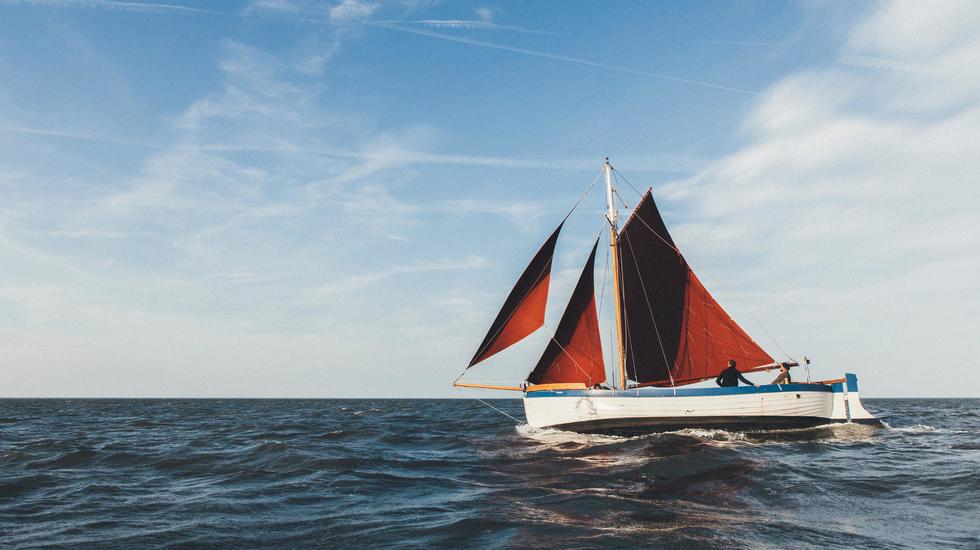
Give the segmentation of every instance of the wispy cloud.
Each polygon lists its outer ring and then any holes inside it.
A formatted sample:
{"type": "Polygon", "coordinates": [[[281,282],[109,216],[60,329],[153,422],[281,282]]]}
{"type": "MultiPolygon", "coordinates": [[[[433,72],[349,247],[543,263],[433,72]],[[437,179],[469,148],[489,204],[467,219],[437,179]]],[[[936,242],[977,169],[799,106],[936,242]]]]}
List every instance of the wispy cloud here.
{"type": "Polygon", "coordinates": [[[341,0],[339,3],[331,7],[328,12],[331,21],[337,21],[342,22],[363,20],[374,14],[380,8],[379,3],[362,0],[341,0]]]}
{"type": "Polygon", "coordinates": [[[117,231],[110,231],[88,228],[80,228],[82,229],[64,230],[51,230],[41,231],[38,233],[70,239],[96,238],[105,239],[118,239],[125,238],[128,234],[117,231]]]}
{"type": "Polygon", "coordinates": [[[16,134],[71,139],[69,140],[91,141],[108,144],[131,145],[137,145],[147,147],[152,146],[147,143],[120,139],[116,139],[106,136],[62,130],[16,126],[0,128],[0,132],[16,134]]]}
{"type": "MultiPolygon", "coordinates": [[[[344,149],[322,143],[315,144],[224,142],[208,142],[188,144],[170,144],[119,138],[98,134],[41,128],[19,127],[0,128],[0,133],[18,134],[156,149],[176,150],[190,152],[252,152],[301,154],[305,157],[337,158],[353,160],[403,164],[463,166],[552,170],[593,171],[599,162],[593,157],[535,158],[456,154],[421,150],[413,147],[418,144],[408,139],[397,148],[389,147],[383,150],[368,146],[363,150],[344,149]]],[[[640,157],[620,156],[616,162],[633,170],[675,172],[689,172],[696,169],[704,160],[687,154],[675,154],[665,153],[640,157]]],[[[351,173],[340,178],[349,179],[357,175],[351,173]]]]}
{"type": "Polygon", "coordinates": [[[510,31],[520,33],[542,35],[557,35],[561,33],[550,31],[530,29],[518,26],[498,24],[488,20],[440,19],[429,19],[425,20],[387,21],[372,21],[372,23],[381,23],[393,25],[419,25],[433,28],[444,29],[486,30],[493,31],[510,31]]]}
{"type": "Polygon", "coordinates": [[[902,63],[894,60],[885,59],[878,57],[862,55],[844,55],[840,57],[840,63],[844,65],[874,69],[899,70],[906,71],[911,70],[911,66],[906,63],[902,63]]]}
{"type": "Polygon", "coordinates": [[[610,64],[541,51],[441,33],[429,30],[409,27],[404,25],[384,22],[369,22],[370,25],[395,31],[412,34],[479,47],[498,50],[547,59],[583,65],[613,71],[713,89],[751,96],[759,95],[753,91],[659,73],[610,64]]]}
{"type": "Polygon", "coordinates": [[[191,14],[227,15],[236,15],[231,12],[220,11],[177,4],[173,4],[149,2],[130,2],[115,0],[3,0],[0,3],[33,5],[72,8],[82,8],[121,11],[145,13],[168,13],[191,14]]]}
{"type": "Polygon", "coordinates": [[[689,42],[695,44],[729,46],[741,46],[767,48],[784,48],[789,46],[789,44],[777,42],[742,41],[731,40],[733,41],[719,40],[699,40],[689,42]]]}
{"type": "Polygon", "coordinates": [[[481,269],[489,266],[489,261],[485,258],[478,256],[468,256],[460,260],[449,259],[433,261],[421,261],[399,266],[395,266],[371,272],[366,272],[325,283],[307,290],[307,294],[316,298],[348,293],[360,290],[367,286],[375,284],[403,275],[408,275],[447,271],[481,269]]]}

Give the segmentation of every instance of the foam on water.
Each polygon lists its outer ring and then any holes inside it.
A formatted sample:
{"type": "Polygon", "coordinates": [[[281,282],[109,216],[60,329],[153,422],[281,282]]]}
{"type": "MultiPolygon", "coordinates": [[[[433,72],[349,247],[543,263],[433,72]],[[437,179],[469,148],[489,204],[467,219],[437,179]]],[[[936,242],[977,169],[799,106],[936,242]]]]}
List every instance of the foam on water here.
{"type": "Polygon", "coordinates": [[[551,428],[536,428],[526,424],[519,424],[515,426],[515,431],[521,436],[546,445],[553,445],[576,444],[584,446],[619,442],[627,438],[617,436],[596,434],[583,434],[551,428]]]}
{"type": "Polygon", "coordinates": [[[746,437],[744,433],[738,432],[731,432],[719,429],[708,429],[688,428],[667,433],[699,438],[712,441],[724,442],[741,441],[746,441],[746,437]]]}

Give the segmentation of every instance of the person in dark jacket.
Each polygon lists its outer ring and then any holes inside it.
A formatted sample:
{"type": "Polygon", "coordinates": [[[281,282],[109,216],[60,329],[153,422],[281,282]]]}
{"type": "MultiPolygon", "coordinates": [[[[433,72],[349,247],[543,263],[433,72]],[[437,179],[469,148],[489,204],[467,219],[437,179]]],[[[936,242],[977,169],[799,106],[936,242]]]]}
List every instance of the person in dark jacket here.
{"type": "Polygon", "coordinates": [[[727,369],[723,370],[716,379],[717,384],[722,387],[733,387],[738,386],[739,380],[751,386],[755,386],[755,384],[743,377],[741,373],[737,370],[735,360],[729,360],[727,369]]]}

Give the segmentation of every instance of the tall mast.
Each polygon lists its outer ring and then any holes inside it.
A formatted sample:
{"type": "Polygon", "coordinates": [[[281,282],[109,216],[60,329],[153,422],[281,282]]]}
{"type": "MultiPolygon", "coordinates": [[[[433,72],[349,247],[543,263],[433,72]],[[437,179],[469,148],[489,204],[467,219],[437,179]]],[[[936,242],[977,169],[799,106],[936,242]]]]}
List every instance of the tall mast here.
{"type": "Polygon", "coordinates": [[[614,300],[615,304],[618,351],[618,361],[620,377],[620,382],[622,389],[627,389],[627,382],[625,365],[624,338],[621,306],[620,271],[619,264],[618,243],[617,212],[614,201],[614,189],[612,179],[612,168],[607,157],[604,162],[603,169],[606,181],[607,193],[607,219],[610,225],[610,241],[614,287],[614,300]]]}

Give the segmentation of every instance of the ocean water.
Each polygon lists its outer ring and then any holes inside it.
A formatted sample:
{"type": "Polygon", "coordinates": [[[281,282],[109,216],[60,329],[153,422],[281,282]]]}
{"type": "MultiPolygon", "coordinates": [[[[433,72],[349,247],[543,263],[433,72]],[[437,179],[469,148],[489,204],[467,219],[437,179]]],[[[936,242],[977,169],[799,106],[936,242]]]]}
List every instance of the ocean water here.
{"type": "MultiPolygon", "coordinates": [[[[648,547],[821,548],[825,547],[902,548],[980,548],[980,400],[868,400],[865,407],[887,420],[888,430],[853,425],[753,434],[692,430],[630,438],[580,435],[528,428],[474,400],[0,400],[0,547],[82,546],[87,547],[389,547],[591,548],[648,547]]],[[[517,418],[523,418],[520,401],[489,402],[517,418]]]]}

